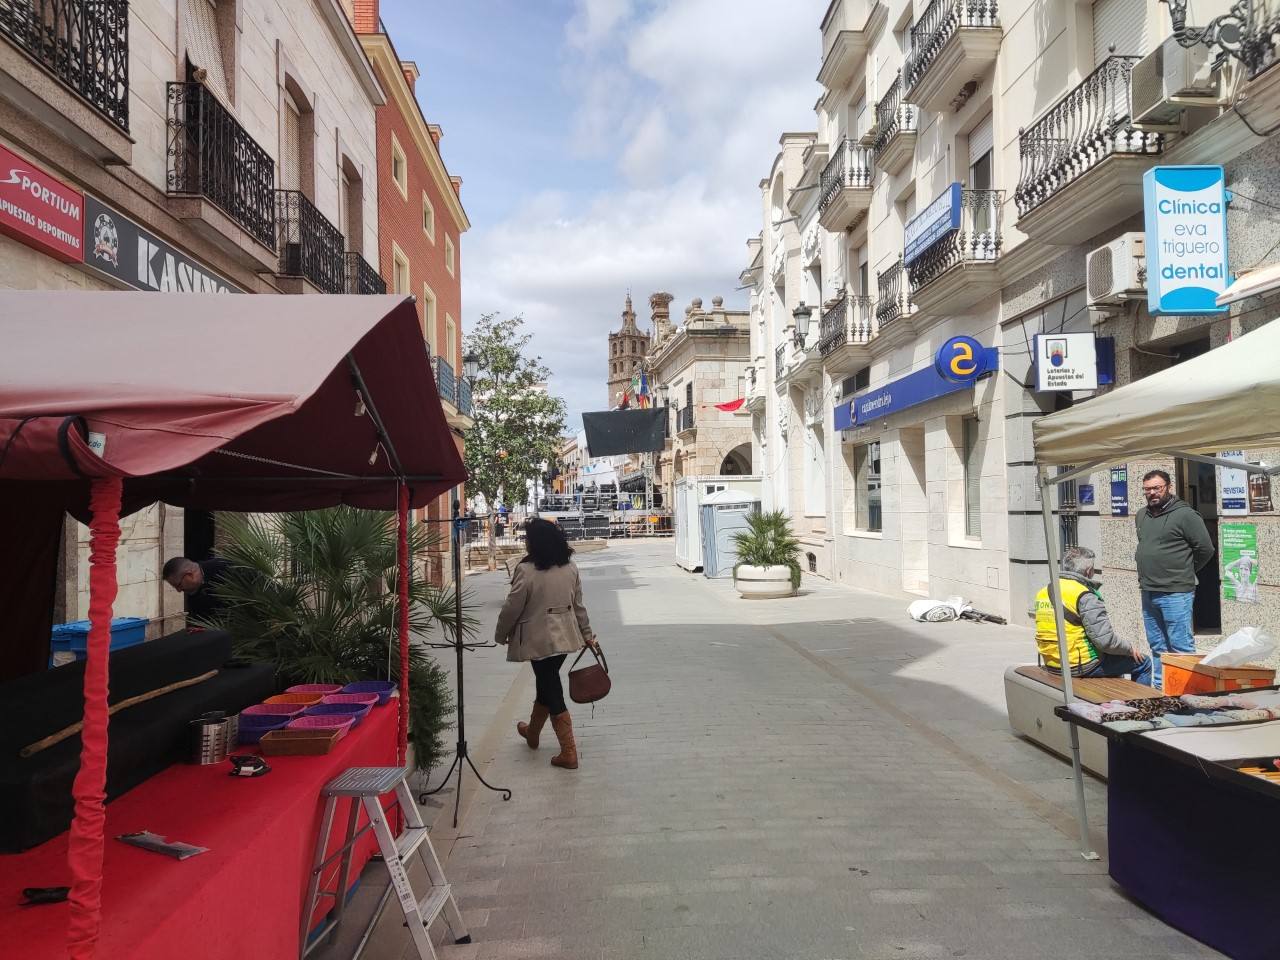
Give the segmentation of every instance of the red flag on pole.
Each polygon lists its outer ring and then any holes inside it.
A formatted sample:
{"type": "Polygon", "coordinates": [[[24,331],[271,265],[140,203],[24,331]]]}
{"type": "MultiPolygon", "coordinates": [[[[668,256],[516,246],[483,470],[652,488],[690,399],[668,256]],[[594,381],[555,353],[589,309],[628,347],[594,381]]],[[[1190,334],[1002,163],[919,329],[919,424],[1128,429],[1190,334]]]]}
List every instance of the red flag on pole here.
{"type": "Polygon", "coordinates": [[[725,412],[736,412],[742,407],[745,402],[745,398],[739,398],[732,401],[714,404],[716,409],[725,412]]]}

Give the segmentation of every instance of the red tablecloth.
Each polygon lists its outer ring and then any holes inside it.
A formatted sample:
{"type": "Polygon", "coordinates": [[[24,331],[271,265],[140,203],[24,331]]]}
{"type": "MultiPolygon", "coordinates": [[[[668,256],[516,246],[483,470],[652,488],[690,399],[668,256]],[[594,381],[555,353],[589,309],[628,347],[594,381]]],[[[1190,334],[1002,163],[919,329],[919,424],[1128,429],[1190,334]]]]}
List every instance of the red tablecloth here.
{"type": "MultiPolygon", "coordinates": [[[[255,957],[287,960],[298,955],[300,915],[322,810],[320,792],[325,783],[350,766],[395,766],[397,700],[376,708],[327,755],[314,757],[269,756],[272,771],[260,779],[228,777],[229,764],[172,766],[107,806],[102,932],[97,955],[105,960],[247,960],[255,957]],[[145,830],[210,849],[182,862],[114,840],[118,835],[145,830]]],[[[66,885],[66,833],[42,845],[18,855],[0,855],[0,955],[36,960],[65,958],[67,904],[20,907],[22,888],[66,885]]],[[[357,850],[352,879],[377,847],[370,831],[357,850]]],[[[348,806],[340,801],[333,833],[345,834],[348,806]]]]}

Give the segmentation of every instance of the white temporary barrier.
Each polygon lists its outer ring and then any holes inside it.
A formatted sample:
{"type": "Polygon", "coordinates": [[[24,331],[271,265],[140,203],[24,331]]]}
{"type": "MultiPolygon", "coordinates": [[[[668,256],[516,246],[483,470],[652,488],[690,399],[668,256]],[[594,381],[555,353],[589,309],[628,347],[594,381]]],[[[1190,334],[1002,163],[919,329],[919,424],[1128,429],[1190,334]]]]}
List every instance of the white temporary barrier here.
{"type": "Polygon", "coordinates": [[[676,562],[686,570],[695,571],[703,567],[703,552],[701,522],[701,507],[706,497],[719,492],[729,490],[735,491],[745,500],[759,501],[762,494],[762,478],[755,476],[701,476],[683,478],[676,483],[673,509],[676,562]]]}

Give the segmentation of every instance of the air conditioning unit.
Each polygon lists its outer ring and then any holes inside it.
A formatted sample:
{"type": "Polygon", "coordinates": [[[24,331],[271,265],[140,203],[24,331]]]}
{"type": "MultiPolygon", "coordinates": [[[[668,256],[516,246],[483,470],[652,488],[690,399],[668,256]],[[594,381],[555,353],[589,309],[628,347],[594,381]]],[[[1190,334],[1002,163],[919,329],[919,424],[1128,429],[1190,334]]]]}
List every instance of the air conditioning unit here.
{"type": "Polygon", "coordinates": [[[1140,232],[1129,232],[1090,252],[1086,259],[1086,286],[1089,306],[1115,306],[1130,300],[1145,298],[1145,235],[1140,232]]]}
{"type": "Polygon", "coordinates": [[[1135,125],[1144,128],[1178,128],[1184,110],[1190,107],[1217,107],[1225,104],[1222,94],[1220,73],[1214,70],[1208,45],[1198,44],[1185,49],[1174,37],[1170,37],[1132,66],[1130,77],[1130,98],[1131,116],[1135,125]]]}

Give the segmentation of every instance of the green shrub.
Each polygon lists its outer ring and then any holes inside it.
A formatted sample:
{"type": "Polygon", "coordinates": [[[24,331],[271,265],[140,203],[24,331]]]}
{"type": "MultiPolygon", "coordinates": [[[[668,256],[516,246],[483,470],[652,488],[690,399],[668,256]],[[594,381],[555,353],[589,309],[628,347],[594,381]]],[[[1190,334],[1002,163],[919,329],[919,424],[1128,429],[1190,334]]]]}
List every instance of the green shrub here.
{"type": "MultiPolygon", "coordinates": [[[[341,507],[331,509],[268,515],[219,513],[220,529],[225,536],[218,552],[234,565],[225,582],[214,589],[226,604],[211,624],[231,632],[238,657],[274,665],[281,683],[343,683],[372,679],[399,679],[397,576],[397,522],[393,514],[341,507]]],[[[453,703],[448,675],[418,643],[410,644],[410,735],[416,768],[429,771],[444,755],[444,733],[451,725],[453,703]]],[[[420,578],[410,578],[410,637],[439,643],[452,640],[455,607],[453,587],[436,588],[420,578]]],[[[435,537],[418,523],[410,527],[410,564],[419,567],[435,537]]],[[[475,635],[474,607],[464,591],[462,625],[464,637],[475,635]]]]}
{"type": "Polygon", "coordinates": [[[800,588],[801,570],[798,560],[800,545],[792,531],[788,517],[781,510],[768,513],[759,513],[748,516],[748,530],[736,533],[733,538],[737,548],[737,562],[734,571],[736,577],[738,567],[745,564],[755,566],[773,566],[784,565],[790,568],[792,589],[800,588]]]}

